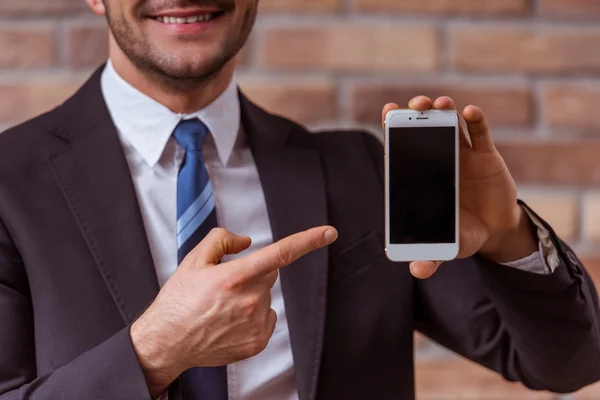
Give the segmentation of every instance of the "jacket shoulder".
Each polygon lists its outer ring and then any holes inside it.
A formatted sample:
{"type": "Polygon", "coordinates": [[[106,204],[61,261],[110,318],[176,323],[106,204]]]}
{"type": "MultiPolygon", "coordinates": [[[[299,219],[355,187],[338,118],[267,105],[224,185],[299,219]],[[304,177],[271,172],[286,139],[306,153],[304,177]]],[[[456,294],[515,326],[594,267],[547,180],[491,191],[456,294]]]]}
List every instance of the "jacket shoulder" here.
{"type": "Polygon", "coordinates": [[[366,130],[356,129],[340,129],[318,130],[311,131],[296,123],[285,119],[282,119],[290,126],[291,136],[290,141],[294,144],[313,147],[317,150],[324,152],[343,152],[352,149],[372,152],[383,149],[380,139],[374,134],[366,130]]]}
{"type": "Polygon", "coordinates": [[[0,134],[0,172],[14,170],[21,165],[46,155],[50,149],[49,142],[50,135],[56,128],[55,120],[57,111],[53,110],[10,128],[0,134]]]}
{"type": "Polygon", "coordinates": [[[347,150],[346,146],[353,147],[363,151],[367,151],[371,153],[374,151],[382,151],[383,149],[381,141],[372,132],[356,129],[358,130],[334,130],[318,131],[314,133],[319,141],[321,146],[328,148],[339,148],[342,143],[344,145],[342,149],[347,150]]]}

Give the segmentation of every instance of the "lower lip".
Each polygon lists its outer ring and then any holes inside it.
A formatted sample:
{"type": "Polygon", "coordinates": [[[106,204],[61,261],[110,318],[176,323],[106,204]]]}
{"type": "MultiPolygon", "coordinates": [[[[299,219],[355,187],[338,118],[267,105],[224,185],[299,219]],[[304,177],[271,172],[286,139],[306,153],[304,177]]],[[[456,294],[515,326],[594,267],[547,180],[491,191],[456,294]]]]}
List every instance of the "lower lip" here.
{"type": "Polygon", "coordinates": [[[219,22],[222,17],[222,15],[217,16],[217,17],[207,21],[203,21],[194,23],[181,23],[183,24],[176,23],[174,24],[161,22],[155,19],[150,19],[153,23],[170,32],[174,34],[193,34],[202,32],[208,29],[212,26],[219,22]]]}

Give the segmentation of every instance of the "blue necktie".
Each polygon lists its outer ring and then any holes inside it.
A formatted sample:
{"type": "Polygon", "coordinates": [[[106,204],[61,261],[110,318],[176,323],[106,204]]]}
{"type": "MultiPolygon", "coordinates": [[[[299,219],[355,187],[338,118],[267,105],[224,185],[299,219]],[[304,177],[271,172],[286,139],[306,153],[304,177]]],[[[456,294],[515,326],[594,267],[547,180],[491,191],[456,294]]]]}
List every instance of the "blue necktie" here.
{"type": "MultiPolygon", "coordinates": [[[[180,121],[173,134],[176,141],[185,151],[185,159],[179,172],[177,194],[177,224],[178,258],[179,263],[213,228],[217,227],[216,213],[212,187],[202,153],[202,147],[209,132],[207,127],[198,119],[180,121]]],[[[187,370],[181,376],[182,395],[184,400],[227,400],[228,396],[227,387],[227,374],[226,365],[217,367],[198,367],[187,370]]]]}

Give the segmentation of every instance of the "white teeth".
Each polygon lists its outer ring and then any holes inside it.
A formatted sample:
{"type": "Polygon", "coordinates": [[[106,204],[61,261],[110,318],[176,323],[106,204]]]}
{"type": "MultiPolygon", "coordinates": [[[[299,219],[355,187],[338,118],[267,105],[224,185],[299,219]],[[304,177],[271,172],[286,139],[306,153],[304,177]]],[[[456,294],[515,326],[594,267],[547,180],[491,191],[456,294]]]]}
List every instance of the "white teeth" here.
{"type": "Polygon", "coordinates": [[[169,24],[187,24],[199,22],[208,21],[215,17],[211,14],[202,14],[204,15],[193,16],[185,18],[179,17],[173,17],[169,16],[159,17],[156,18],[157,21],[169,24]]]}

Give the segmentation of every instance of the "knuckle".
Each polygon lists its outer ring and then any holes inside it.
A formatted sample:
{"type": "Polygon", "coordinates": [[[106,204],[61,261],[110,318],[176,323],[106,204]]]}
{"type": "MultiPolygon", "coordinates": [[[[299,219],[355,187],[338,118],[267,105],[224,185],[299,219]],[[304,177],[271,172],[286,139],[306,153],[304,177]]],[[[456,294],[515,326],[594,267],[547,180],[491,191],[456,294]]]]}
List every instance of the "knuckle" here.
{"type": "Polygon", "coordinates": [[[268,343],[269,342],[258,340],[256,340],[252,342],[252,343],[249,347],[250,356],[254,356],[262,352],[266,347],[268,343]]]}
{"type": "MultiPolygon", "coordinates": [[[[269,276],[269,280],[271,288],[276,282],[279,277],[279,271],[275,270],[277,271],[273,271],[269,276]]],[[[269,294],[270,296],[270,293],[269,294]]]]}
{"type": "Polygon", "coordinates": [[[269,309],[264,318],[258,318],[254,320],[251,327],[249,327],[247,336],[249,340],[245,349],[247,357],[252,357],[264,351],[268,344],[273,333],[274,326],[277,320],[277,314],[271,309],[269,309]],[[273,323],[266,323],[271,322],[273,323]]]}
{"type": "Polygon", "coordinates": [[[245,299],[241,301],[239,309],[241,316],[246,318],[250,317],[254,315],[260,304],[260,296],[254,295],[248,295],[245,299]]]}
{"type": "Polygon", "coordinates": [[[278,316],[277,313],[273,310],[270,311],[270,312],[272,316],[274,322],[273,325],[277,325],[276,324],[278,320],[278,316]]]}
{"type": "Polygon", "coordinates": [[[316,235],[311,235],[309,239],[309,248],[312,250],[318,249],[321,245],[321,241],[320,236],[316,235]]]}
{"type": "Polygon", "coordinates": [[[270,340],[271,334],[272,333],[268,330],[263,328],[259,333],[256,339],[255,344],[256,345],[254,350],[255,350],[257,354],[263,351],[267,346],[270,340]]]}
{"type": "Polygon", "coordinates": [[[243,360],[254,356],[255,354],[252,353],[252,349],[250,345],[246,345],[240,349],[239,350],[239,354],[238,358],[239,360],[243,360]]]}
{"type": "Polygon", "coordinates": [[[249,329],[245,334],[245,339],[243,347],[240,349],[241,351],[242,358],[247,358],[252,357],[256,355],[261,352],[259,340],[258,341],[259,332],[254,329],[249,329]]]}
{"type": "Polygon", "coordinates": [[[211,235],[217,237],[223,237],[227,235],[228,233],[228,231],[227,230],[223,228],[217,227],[218,228],[213,228],[210,232],[211,235]]]}
{"type": "Polygon", "coordinates": [[[268,291],[265,296],[265,300],[264,303],[270,307],[272,302],[272,298],[270,292],[271,291],[268,291]]]}
{"type": "Polygon", "coordinates": [[[186,255],[178,266],[175,270],[172,276],[176,276],[186,271],[192,267],[195,263],[197,256],[196,252],[194,247],[191,252],[186,255]]]}
{"type": "Polygon", "coordinates": [[[266,254],[262,254],[254,260],[254,266],[256,269],[261,271],[266,269],[272,264],[272,260],[266,254]]]}
{"type": "Polygon", "coordinates": [[[263,351],[266,347],[268,343],[268,338],[266,341],[264,338],[265,336],[263,330],[257,322],[247,329],[246,335],[247,341],[246,339],[245,345],[243,351],[245,357],[251,357],[256,355],[263,351]]]}
{"type": "Polygon", "coordinates": [[[219,277],[216,281],[216,286],[223,292],[233,292],[238,285],[238,283],[237,279],[229,274],[223,274],[223,276],[219,277]]]}
{"type": "Polygon", "coordinates": [[[290,264],[293,260],[293,255],[291,251],[288,247],[279,247],[276,251],[276,258],[279,264],[284,265],[286,265],[290,264]]]}

